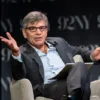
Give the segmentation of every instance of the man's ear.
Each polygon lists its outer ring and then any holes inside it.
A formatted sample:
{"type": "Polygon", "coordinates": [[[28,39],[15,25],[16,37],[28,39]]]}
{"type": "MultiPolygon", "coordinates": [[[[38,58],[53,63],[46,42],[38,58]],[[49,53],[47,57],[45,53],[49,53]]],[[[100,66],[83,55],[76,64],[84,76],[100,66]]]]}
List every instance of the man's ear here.
{"type": "Polygon", "coordinates": [[[27,38],[26,34],[25,29],[22,29],[22,33],[24,38],[26,39],[27,38]]]}

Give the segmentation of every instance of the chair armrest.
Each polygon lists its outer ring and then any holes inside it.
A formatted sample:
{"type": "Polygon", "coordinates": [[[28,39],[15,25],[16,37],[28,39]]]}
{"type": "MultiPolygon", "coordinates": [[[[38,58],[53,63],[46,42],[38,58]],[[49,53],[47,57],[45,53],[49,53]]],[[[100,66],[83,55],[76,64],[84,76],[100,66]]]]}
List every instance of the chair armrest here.
{"type": "Polygon", "coordinates": [[[75,55],[73,58],[75,63],[80,62],[84,62],[81,55],[75,55]]]}
{"type": "Polygon", "coordinates": [[[91,91],[90,100],[100,100],[100,80],[94,80],[96,81],[92,81],[90,85],[91,91]]]}
{"type": "Polygon", "coordinates": [[[84,62],[86,65],[88,69],[93,65],[93,62],[89,62],[85,63],[83,60],[83,59],[81,55],[75,55],[73,58],[75,63],[80,62],[84,62]]]}
{"type": "Polygon", "coordinates": [[[30,82],[28,79],[22,79],[11,83],[10,86],[11,100],[34,100],[34,96],[31,83],[30,82]]]}
{"type": "Polygon", "coordinates": [[[10,85],[10,86],[11,100],[54,100],[52,99],[43,97],[41,96],[35,98],[37,99],[34,99],[34,95],[31,83],[28,79],[22,79],[17,81],[13,80],[10,85]]]}

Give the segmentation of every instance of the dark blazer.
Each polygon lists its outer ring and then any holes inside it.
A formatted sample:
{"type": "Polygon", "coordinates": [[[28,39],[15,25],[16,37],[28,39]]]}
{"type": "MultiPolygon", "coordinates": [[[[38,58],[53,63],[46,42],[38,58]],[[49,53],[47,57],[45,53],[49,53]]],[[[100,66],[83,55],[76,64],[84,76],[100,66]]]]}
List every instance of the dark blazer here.
{"type": "MultiPolygon", "coordinates": [[[[31,81],[35,95],[35,96],[40,95],[42,95],[43,84],[44,78],[44,72],[43,65],[40,58],[39,57],[35,50],[27,43],[21,46],[20,47],[21,55],[23,62],[24,63],[21,63],[16,60],[14,60],[11,56],[11,63],[12,75],[15,80],[18,80],[23,78],[27,78],[31,81]]],[[[74,46],[69,45],[64,39],[56,37],[48,37],[47,40],[50,43],[54,46],[57,48],[56,49],[64,63],[67,64],[65,63],[70,63],[74,62],[73,57],[74,56],[77,54],[79,54],[83,57],[84,61],[91,61],[90,56],[91,51],[88,51],[87,49],[74,46]]]]}

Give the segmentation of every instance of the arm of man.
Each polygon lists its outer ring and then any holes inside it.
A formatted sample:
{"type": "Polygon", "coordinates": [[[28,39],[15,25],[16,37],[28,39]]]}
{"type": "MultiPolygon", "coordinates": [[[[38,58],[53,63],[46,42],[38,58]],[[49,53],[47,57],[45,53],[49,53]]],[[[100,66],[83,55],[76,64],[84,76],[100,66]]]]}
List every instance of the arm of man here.
{"type": "Polygon", "coordinates": [[[85,63],[86,62],[94,62],[96,64],[100,64],[100,47],[98,47],[92,51],[93,50],[89,50],[86,48],[79,47],[75,46],[72,46],[68,44],[68,46],[70,49],[73,55],[77,55],[77,54],[81,55],[85,63]]]}
{"type": "Polygon", "coordinates": [[[77,47],[79,46],[73,46],[68,43],[68,42],[63,39],[62,39],[64,43],[66,43],[67,48],[68,48],[70,53],[71,53],[73,57],[78,54],[81,55],[84,61],[85,62],[89,62],[93,61],[90,56],[92,51],[87,49],[88,48],[77,47]]]}
{"type": "Polygon", "coordinates": [[[11,67],[12,75],[14,79],[14,80],[18,80],[24,78],[26,75],[26,71],[25,66],[22,60],[22,59],[21,55],[22,57],[21,53],[17,56],[11,55],[11,61],[10,59],[11,63],[11,67]]]}
{"type": "MultiPolygon", "coordinates": [[[[15,80],[21,79],[21,78],[25,77],[25,73],[26,73],[24,64],[22,64],[24,63],[17,60],[19,59],[14,59],[11,55],[11,67],[12,75],[15,80]]],[[[20,50],[15,39],[13,38],[9,32],[6,32],[7,38],[6,38],[2,36],[0,36],[1,41],[7,45],[11,51],[12,55],[14,55],[16,57],[20,56],[21,59],[21,57],[20,50]]]]}
{"type": "Polygon", "coordinates": [[[14,79],[14,80],[18,80],[24,78],[26,75],[26,70],[23,62],[19,62],[16,58],[15,60],[11,55],[10,63],[11,61],[11,67],[12,75],[14,79]]]}

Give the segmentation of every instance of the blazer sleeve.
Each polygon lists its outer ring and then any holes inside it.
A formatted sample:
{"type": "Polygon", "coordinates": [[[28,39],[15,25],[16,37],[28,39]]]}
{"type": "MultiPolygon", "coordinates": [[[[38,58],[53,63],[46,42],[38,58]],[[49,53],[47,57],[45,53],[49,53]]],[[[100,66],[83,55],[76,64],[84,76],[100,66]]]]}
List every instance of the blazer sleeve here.
{"type": "Polygon", "coordinates": [[[91,60],[90,55],[92,51],[87,49],[87,48],[84,47],[84,48],[76,46],[73,46],[68,43],[68,42],[63,39],[63,40],[66,44],[66,45],[68,48],[71,54],[74,56],[78,54],[82,56],[83,60],[86,62],[92,62],[92,58],[91,60]]]}
{"type": "Polygon", "coordinates": [[[25,66],[23,62],[19,62],[19,61],[15,59],[11,56],[10,63],[11,61],[11,68],[12,76],[14,80],[19,80],[23,78],[25,78],[26,74],[26,71],[25,66]]]}

